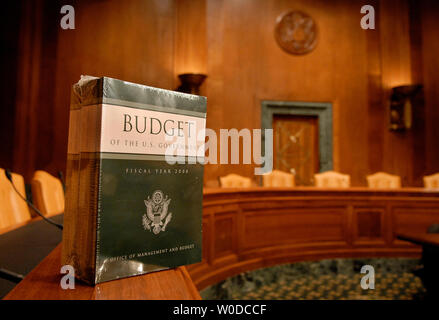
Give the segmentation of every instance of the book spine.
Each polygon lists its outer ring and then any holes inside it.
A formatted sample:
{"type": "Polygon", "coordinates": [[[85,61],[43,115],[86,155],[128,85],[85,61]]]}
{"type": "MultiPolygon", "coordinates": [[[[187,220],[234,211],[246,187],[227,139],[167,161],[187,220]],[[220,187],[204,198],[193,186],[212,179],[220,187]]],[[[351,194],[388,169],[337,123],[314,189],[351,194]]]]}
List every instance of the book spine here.
{"type": "Polygon", "coordinates": [[[79,188],[79,167],[80,153],[79,149],[80,141],[80,115],[81,107],[72,103],[70,108],[69,123],[69,130],[68,147],[66,169],[66,192],[65,199],[64,222],[62,249],[62,255],[61,259],[63,265],[71,265],[76,269],[78,266],[78,259],[76,245],[77,222],[78,212],[79,188]]]}
{"type": "Polygon", "coordinates": [[[71,119],[69,127],[69,142],[71,146],[68,153],[67,172],[66,208],[64,220],[63,245],[63,253],[62,258],[63,264],[71,264],[74,268],[76,277],[88,283],[95,284],[96,248],[96,233],[99,197],[100,155],[99,151],[100,145],[101,111],[101,105],[89,105],[75,108],[71,112],[71,119]]]}
{"type": "Polygon", "coordinates": [[[79,261],[78,278],[90,283],[95,283],[96,267],[96,252],[97,230],[98,208],[99,203],[100,173],[101,164],[100,151],[101,124],[102,108],[102,104],[82,107],[81,112],[81,139],[79,170],[79,213],[80,233],[76,239],[79,239],[78,250],[79,261]]]}
{"type": "Polygon", "coordinates": [[[100,81],[95,78],[89,77],[83,81],[72,86],[70,101],[70,109],[69,130],[67,160],[66,169],[66,188],[64,222],[61,260],[63,265],[70,265],[74,267],[76,276],[82,279],[86,269],[83,257],[84,252],[90,250],[86,243],[88,237],[86,236],[88,226],[84,222],[80,215],[80,173],[81,151],[82,146],[81,139],[85,138],[80,127],[83,125],[82,112],[82,108],[90,102],[98,99],[99,87],[100,81]]]}
{"type": "Polygon", "coordinates": [[[77,243],[78,266],[76,270],[77,277],[89,283],[95,283],[96,247],[95,245],[96,241],[97,213],[98,204],[100,161],[99,155],[91,153],[82,153],[80,161],[79,193],[78,228],[77,243]]]}

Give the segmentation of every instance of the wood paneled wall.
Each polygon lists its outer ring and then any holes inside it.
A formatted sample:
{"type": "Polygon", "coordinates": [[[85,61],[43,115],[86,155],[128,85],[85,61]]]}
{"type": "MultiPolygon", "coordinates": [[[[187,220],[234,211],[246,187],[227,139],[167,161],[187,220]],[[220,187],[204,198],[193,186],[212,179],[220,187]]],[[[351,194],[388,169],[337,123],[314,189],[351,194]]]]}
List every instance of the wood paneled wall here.
{"type": "Polygon", "coordinates": [[[0,156],[0,166],[5,167],[12,167],[13,157],[12,151],[13,147],[14,131],[15,106],[16,96],[17,71],[19,46],[19,39],[18,39],[20,20],[20,6],[18,2],[7,1],[2,9],[8,14],[0,20],[0,35],[2,42],[2,48],[0,58],[0,63],[3,77],[0,86],[0,97],[1,101],[0,112],[0,137],[2,141],[0,156]]]}
{"type": "MultiPolygon", "coordinates": [[[[422,46],[424,42],[420,37],[438,35],[434,28],[425,24],[434,24],[432,11],[438,14],[437,6],[429,2],[399,0],[379,1],[368,1],[376,10],[376,30],[364,30],[360,28],[360,8],[364,3],[360,1],[208,1],[207,13],[208,47],[208,79],[206,93],[208,97],[208,127],[245,128],[259,127],[260,119],[260,100],[324,101],[333,103],[334,157],[334,169],[351,175],[353,185],[366,185],[365,175],[381,170],[400,175],[404,186],[422,186],[421,175],[439,170],[439,164],[433,144],[435,130],[429,123],[438,112],[434,106],[438,101],[436,92],[439,88],[429,68],[432,55],[420,61],[422,52],[428,47],[429,53],[436,52],[431,42],[422,46]],[[279,48],[273,38],[273,27],[277,16],[291,9],[304,10],[315,19],[319,28],[319,43],[314,51],[304,56],[290,56],[279,48]],[[419,126],[414,130],[401,133],[389,132],[388,127],[388,111],[390,91],[393,86],[414,83],[425,83],[428,97],[425,107],[427,114],[426,124],[419,126]],[[423,78],[423,68],[430,71],[430,79],[423,78]]],[[[250,166],[212,166],[207,171],[208,179],[236,171],[251,177],[254,169],[250,166]]],[[[425,110],[414,110],[418,113],[425,110]]]]}
{"type": "Polygon", "coordinates": [[[425,88],[426,120],[426,167],[428,171],[438,171],[439,161],[439,150],[438,146],[439,138],[439,78],[437,70],[439,70],[439,61],[438,57],[439,51],[439,42],[436,40],[439,33],[439,22],[438,18],[439,6],[439,1],[426,1],[422,7],[422,39],[423,83],[425,88]]]}
{"type": "MultiPolygon", "coordinates": [[[[62,30],[59,26],[61,1],[39,1],[22,1],[19,22],[17,68],[9,68],[9,73],[17,79],[15,106],[11,103],[6,105],[7,111],[15,116],[14,126],[4,117],[1,123],[14,128],[2,131],[2,140],[10,142],[2,149],[1,166],[11,167],[29,179],[35,169],[44,169],[52,173],[65,170],[68,123],[69,96],[71,86],[82,74],[103,75],[173,90],[178,86],[177,74],[184,72],[201,72],[209,75],[200,92],[208,97],[208,111],[207,126],[216,130],[223,128],[260,128],[260,100],[281,100],[331,102],[333,106],[334,169],[351,175],[353,185],[366,185],[365,175],[381,170],[400,175],[405,186],[421,186],[421,175],[439,171],[438,128],[439,79],[437,66],[439,23],[436,18],[439,13],[438,2],[426,0],[372,0],[368,2],[376,8],[377,29],[364,31],[360,27],[362,1],[338,0],[331,1],[319,0],[223,0],[75,1],[76,30],[62,30]],[[277,46],[273,34],[276,17],[292,9],[303,10],[312,16],[318,24],[319,41],[315,51],[303,56],[288,55],[277,46]],[[388,130],[388,108],[390,87],[413,82],[425,84],[425,126],[405,133],[393,133],[388,130]]],[[[206,166],[206,181],[231,172],[253,177],[253,165],[210,165],[206,166]]]]}

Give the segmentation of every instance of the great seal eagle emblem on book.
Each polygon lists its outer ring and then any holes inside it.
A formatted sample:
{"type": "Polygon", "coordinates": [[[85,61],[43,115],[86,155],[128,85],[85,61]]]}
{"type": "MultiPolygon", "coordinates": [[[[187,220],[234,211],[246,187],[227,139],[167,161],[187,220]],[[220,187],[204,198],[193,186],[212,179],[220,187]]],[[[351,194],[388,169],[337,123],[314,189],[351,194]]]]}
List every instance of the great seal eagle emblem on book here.
{"type": "Polygon", "coordinates": [[[172,218],[172,214],[170,211],[168,214],[168,209],[171,199],[160,190],[157,190],[152,193],[151,199],[149,195],[144,201],[146,208],[146,213],[142,217],[142,223],[145,230],[153,231],[154,235],[166,230],[166,227],[172,218]]]}

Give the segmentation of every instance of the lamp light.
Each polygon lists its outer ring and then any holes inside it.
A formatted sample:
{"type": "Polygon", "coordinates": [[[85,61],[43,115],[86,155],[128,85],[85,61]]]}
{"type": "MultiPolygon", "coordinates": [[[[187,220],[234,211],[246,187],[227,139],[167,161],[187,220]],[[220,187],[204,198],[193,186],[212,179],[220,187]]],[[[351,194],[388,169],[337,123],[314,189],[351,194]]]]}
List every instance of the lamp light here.
{"type": "Polygon", "coordinates": [[[413,118],[414,106],[418,104],[416,104],[416,99],[418,94],[422,89],[422,85],[405,85],[392,88],[392,93],[390,99],[390,130],[397,131],[402,131],[406,130],[411,129],[413,122],[413,118]]]}
{"type": "Polygon", "coordinates": [[[198,95],[199,95],[199,89],[201,85],[204,81],[207,76],[207,75],[202,74],[188,73],[184,73],[186,74],[182,74],[178,75],[179,78],[181,82],[181,84],[176,90],[176,91],[193,94],[198,95]]]}

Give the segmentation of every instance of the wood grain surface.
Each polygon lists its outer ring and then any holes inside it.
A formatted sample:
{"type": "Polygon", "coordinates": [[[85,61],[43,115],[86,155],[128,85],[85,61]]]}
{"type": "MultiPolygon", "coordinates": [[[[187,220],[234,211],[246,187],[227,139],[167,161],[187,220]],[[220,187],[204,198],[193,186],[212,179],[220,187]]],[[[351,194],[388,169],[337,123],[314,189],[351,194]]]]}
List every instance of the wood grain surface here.
{"type": "Polygon", "coordinates": [[[418,188],[386,189],[353,188],[345,189],[329,189],[309,187],[283,188],[255,188],[212,188],[204,190],[203,207],[203,257],[200,263],[175,269],[103,283],[94,287],[77,282],[76,290],[61,290],[60,285],[60,245],[39,265],[8,295],[5,299],[199,299],[198,290],[245,271],[285,263],[332,258],[373,257],[420,257],[421,247],[399,239],[396,235],[413,234],[425,234],[428,227],[434,223],[439,223],[439,191],[418,188]]]}
{"type": "Polygon", "coordinates": [[[304,261],[313,261],[322,259],[364,257],[420,257],[421,248],[411,243],[397,239],[396,235],[402,232],[425,233],[430,225],[439,222],[439,191],[418,188],[384,189],[353,188],[343,189],[330,189],[306,187],[294,188],[223,188],[205,189],[203,203],[203,258],[201,263],[188,266],[188,270],[198,289],[202,289],[210,285],[245,271],[274,265],[304,261]]]}
{"type": "Polygon", "coordinates": [[[185,268],[181,267],[164,271],[151,273],[145,275],[127,278],[115,281],[111,281],[92,286],[76,281],[74,290],[65,290],[61,288],[60,283],[63,274],[60,273],[61,265],[61,247],[60,245],[16,286],[5,298],[7,300],[68,300],[72,299],[79,300],[106,300],[110,299],[133,300],[162,300],[166,299],[175,300],[199,300],[201,298],[190,277],[185,268]]]}
{"type": "MultiPolygon", "coordinates": [[[[439,152],[437,146],[439,131],[438,58],[439,2],[426,0],[370,0],[376,11],[376,30],[364,30],[360,28],[361,2],[348,0],[300,0],[234,1],[201,0],[179,1],[164,0],[144,1],[76,1],[76,30],[64,30],[59,27],[61,0],[48,0],[35,2],[22,0],[23,13],[5,9],[9,16],[15,13],[4,32],[21,31],[15,35],[16,50],[7,55],[4,81],[1,86],[4,90],[1,129],[4,144],[0,152],[1,167],[9,167],[29,180],[36,169],[43,169],[55,175],[59,169],[65,172],[70,88],[82,74],[103,75],[167,89],[175,89],[179,84],[177,74],[184,72],[202,72],[208,76],[201,88],[201,94],[208,97],[207,127],[215,130],[235,128],[261,128],[261,100],[331,102],[333,106],[333,156],[334,170],[352,175],[352,186],[366,186],[365,176],[380,170],[401,176],[403,186],[422,186],[422,175],[438,172],[439,152]],[[304,56],[293,56],[286,53],[276,44],[273,34],[277,17],[291,10],[300,10],[312,16],[319,28],[319,42],[315,50],[304,56]],[[391,88],[399,84],[424,84],[425,106],[416,109],[413,129],[400,134],[388,131],[388,107],[391,88]]],[[[230,165],[208,164],[205,169],[205,182],[230,173],[236,173],[253,178],[253,165],[230,165]]]]}

